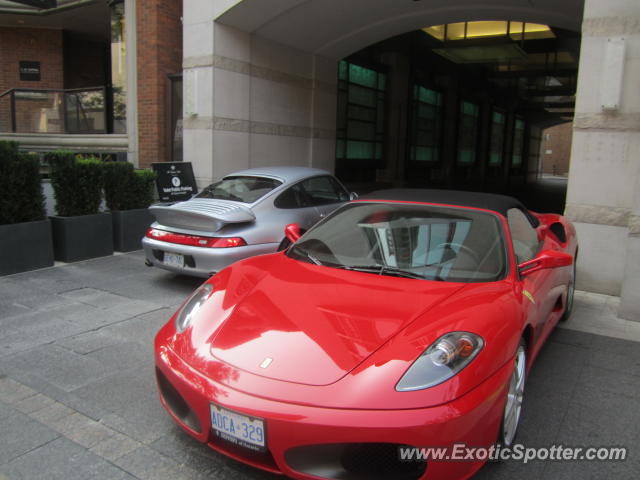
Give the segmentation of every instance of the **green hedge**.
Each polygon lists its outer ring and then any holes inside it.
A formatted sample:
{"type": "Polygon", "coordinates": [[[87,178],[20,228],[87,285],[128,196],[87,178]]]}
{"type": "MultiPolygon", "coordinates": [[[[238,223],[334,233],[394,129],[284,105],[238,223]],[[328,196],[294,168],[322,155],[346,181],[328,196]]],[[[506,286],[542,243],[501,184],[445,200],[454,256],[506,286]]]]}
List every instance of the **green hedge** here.
{"type": "Polygon", "coordinates": [[[5,162],[12,161],[18,156],[19,150],[19,146],[18,142],[12,141],[0,141],[0,163],[5,162]]]}
{"type": "Polygon", "coordinates": [[[134,170],[133,165],[127,162],[106,162],[104,166],[105,180],[104,184],[105,196],[107,207],[111,210],[125,210],[147,208],[153,201],[155,173],[148,170],[134,170]]]}
{"type": "Polygon", "coordinates": [[[0,186],[0,224],[10,224],[41,220],[45,218],[44,196],[42,191],[39,167],[39,158],[35,155],[19,153],[17,142],[0,141],[0,178],[3,182],[0,186]]]}
{"type": "Polygon", "coordinates": [[[60,150],[49,153],[45,157],[51,168],[51,181],[54,191],[57,213],[61,216],[73,216],[86,215],[98,213],[102,198],[103,187],[107,207],[111,210],[126,210],[142,208],[146,208],[154,201],[154,189],[155,173],[147,170],[134,170],[132,164],[125,162],[104,162],[97,158],[92,156],[84,158],[69,151],[60,150]]]}
{"type": "Polygon", "coordinates": [[[56,210],[59,216],[77,216],[94,214],[98,213],[102,198],[103,179],[103,162],[95,157],[81,158],[75,156],[73,152],[63,151],[48,153],[46,157],[51,167],[51,183],[53,187],[56,204],[56,210]]]}

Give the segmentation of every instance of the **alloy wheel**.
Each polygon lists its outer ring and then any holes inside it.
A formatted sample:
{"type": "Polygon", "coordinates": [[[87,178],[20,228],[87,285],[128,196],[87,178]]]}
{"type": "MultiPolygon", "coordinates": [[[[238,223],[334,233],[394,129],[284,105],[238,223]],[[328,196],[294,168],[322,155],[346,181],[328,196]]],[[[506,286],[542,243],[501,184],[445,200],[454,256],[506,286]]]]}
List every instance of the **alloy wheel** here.
{"type": "Polygon", "coordinates": [[[516,353],[514,369],[511,378],[503,417],[502,428],[502,443],[506,446],[511,446],[515,437],[521,415],[525,384],[526,360],[525,345],[520,344],[516,353]]]}

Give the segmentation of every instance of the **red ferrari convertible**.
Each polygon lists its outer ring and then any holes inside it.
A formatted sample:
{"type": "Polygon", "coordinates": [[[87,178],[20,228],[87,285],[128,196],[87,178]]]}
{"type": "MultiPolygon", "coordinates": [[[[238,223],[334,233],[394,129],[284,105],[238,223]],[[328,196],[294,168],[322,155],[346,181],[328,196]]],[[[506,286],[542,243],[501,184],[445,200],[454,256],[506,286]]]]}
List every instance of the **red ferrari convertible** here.
{"type": "Polygon", "coordinates": [[[512,446],[520,418],[526,375],[546,338],[560,319],[568,317],[573,303],[577,241],[574,227],[562,215],[533,213],[513,198],[490,194],[428,190],[388,190],[373,193],[345,205],[299,237],[296,224],[287,226],[287,236],[295,242],[287,251],[243,260],[217,273],[196,290],[157,335],[155,343],[157,380],[162,404],[184,430],[217,451],[258,468],[300,479],[459,479],[471,477],[484,463],[483,459],[403,461],[399,452],[406,447],[512,446]]]}

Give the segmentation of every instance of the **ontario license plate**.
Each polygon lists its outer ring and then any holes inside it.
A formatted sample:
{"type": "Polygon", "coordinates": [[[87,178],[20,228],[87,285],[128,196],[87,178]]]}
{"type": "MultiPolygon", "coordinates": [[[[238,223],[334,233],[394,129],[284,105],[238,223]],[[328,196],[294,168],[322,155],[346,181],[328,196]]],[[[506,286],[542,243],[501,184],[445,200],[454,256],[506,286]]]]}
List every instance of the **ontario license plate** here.
{"type": "Polygon", "coordinates": [[[181,254],[177,254],[165,252],[163,262],[164,264],[170,266],[184,268],[184,256],[181,254]]]}
{"type": "Polygon", "coordinates": [[[231,442],[237,445],[256,451],[266,451],[266,438],[263,419],[251,417],[226,409],[214,404],[210,404],[211,418],[211,425],[213,430],[218,437],[231,442]]]}

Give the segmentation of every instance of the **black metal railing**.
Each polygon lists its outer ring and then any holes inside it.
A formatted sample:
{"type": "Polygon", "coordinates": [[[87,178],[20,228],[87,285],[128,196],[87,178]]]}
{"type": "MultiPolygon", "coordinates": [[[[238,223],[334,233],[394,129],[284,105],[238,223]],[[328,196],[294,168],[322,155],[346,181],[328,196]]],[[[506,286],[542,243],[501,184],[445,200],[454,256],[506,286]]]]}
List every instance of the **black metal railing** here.
{"type": "Polygon", "coordinates": [[[93,134],[108,133],[107,101],[106,87],[93,87],[78,89],[26,89],[14,88],[0,94],[0,132],[11,133],[44,133],[67,134],[93,134]]]}

